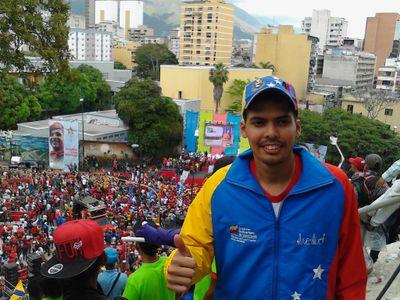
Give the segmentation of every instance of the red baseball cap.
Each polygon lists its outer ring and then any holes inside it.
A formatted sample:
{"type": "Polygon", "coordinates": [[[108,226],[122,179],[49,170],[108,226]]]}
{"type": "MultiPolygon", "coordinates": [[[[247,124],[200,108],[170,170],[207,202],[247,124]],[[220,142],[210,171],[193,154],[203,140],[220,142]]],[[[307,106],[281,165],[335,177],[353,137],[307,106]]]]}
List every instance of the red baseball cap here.
{"type": "Polygon", "coordinates": [[[364,159],[360,157],[356,157],[354,158],[349,158],[349,160],[348,160],[350,164],[354,165],[358,170],[362,170],[364,167],[364,159]]]}
{"type": "Polygon", "coordinates": [[[61,279],[74,277],[82,273],[91,267],[99,257],[103,254],[104,248],[104,237],[102,228],[95,221],[84,219],[80,220],[76,220],[64,223],[56,229],[53,236],[53,240],[56,248],[55,254],[46,262],[42,265],[41,270],[42,276],[61,279]]]}

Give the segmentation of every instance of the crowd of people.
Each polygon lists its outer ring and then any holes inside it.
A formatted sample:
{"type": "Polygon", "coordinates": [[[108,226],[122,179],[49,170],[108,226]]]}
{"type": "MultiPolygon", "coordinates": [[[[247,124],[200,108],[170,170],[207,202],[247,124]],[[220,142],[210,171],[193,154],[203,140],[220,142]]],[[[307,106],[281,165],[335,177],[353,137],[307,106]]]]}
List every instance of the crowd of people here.
{"type": "MultiPolygon", "coordinates": [[[[181,226],[190,202],[201,186],[194,183],[182,182],[177,178],[163,178],[162,173],[163,165],[147,167],[140,165],[118,162],[118,167],[107,170],[101,167],[90,172],[81,172],[65,173],[54,170],[46,170],[42,171],[21,169],[5,169],[0,172],[0,254],[1,264],[16,263],[20,270],[27,270],[27,254],[36,253],[45,259],[49,257],[54,249],[53,236],[54,231],[59,225],[77,218],[91,218],[90,214],[86,210],[76,211],[76,202],[89,196],[105,202],[107,217],[110,223],[105,232],[105,243],[115,248],[118,253],[121,270],[131,272],[140,266],[140,255],[134,244],[122,243],[121,237],[130,235],[136,222],[146,218],[153,220],[167,228],[181,226]]],[[[173,160],[186,168],[196,164],[205,155],[183,155],[173,160]]],[[[180,177],[177,171],[176,176],[180,177]]]]}

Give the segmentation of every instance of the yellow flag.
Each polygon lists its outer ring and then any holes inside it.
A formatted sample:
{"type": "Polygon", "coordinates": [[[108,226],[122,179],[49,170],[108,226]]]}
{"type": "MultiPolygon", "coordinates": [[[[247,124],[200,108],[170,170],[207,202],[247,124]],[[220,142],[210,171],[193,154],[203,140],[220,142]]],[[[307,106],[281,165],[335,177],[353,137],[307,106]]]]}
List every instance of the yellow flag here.
{"type": "Polygon", "coordinates": [[[13,293],[10,298],[10,300],[17,300],[21,298],[19,297],[26,296],[25,291],[21,280],[20,279],[13,293]]]}

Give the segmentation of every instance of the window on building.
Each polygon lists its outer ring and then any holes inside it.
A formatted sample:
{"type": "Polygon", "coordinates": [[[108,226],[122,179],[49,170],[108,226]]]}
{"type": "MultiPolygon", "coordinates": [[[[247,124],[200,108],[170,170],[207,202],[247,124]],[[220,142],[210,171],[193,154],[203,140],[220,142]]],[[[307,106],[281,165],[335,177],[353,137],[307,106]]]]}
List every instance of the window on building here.
{"type": "Polygon", "coordinates": [[[352,105],[347,105],[347,112],[353,113],[353,109],[355,107],[352,105]]]}
{"type": "Polygon", "coordinates": [[[392,116],[393,114],[393,109],[385,109],[384,115],[385,114],[387,116],[392,116]]]}
{"type": "Polygon", "coordinates": [[[178,91],[178,99],[182,99],[182,91],[178,91]]]}
{"type": "Polygon", "coordinates": [[[207,32],[206,35],[207,38],[211,38],[211,33],[209,32],[207,32]]]}

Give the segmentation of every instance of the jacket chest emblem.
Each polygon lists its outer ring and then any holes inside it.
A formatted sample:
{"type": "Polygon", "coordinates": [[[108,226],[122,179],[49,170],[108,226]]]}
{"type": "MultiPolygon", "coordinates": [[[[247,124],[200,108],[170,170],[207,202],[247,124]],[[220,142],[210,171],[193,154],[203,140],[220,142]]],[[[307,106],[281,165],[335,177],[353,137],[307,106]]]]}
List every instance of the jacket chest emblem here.
{"type": "Polygon", "coordinates": [[[257,241],[257,236],[251,229],[244,227],[236,225],[234,225],[229,227],[231,241],[232,240],[236,242],[243,243],[251,242],[253,243],[257,241]]]}

